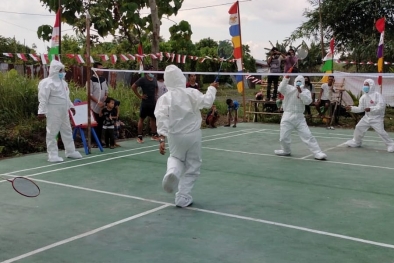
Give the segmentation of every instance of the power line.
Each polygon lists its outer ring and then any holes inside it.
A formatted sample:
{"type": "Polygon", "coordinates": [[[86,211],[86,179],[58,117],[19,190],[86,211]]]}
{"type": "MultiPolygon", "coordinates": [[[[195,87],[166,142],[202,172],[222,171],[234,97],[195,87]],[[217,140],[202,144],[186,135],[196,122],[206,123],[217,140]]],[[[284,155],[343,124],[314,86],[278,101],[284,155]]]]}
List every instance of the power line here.
{"type": "Polygon", "coordinates": [[[42,16],[52,16],[52,17],[56,15],[54,14],[55,15],[42,14],[32,13],[16,12],[8,11],[0,10],[0,13],[4,13],[17,14],[29,15],[42,16]]]}
{"type": "MultiPolygon", "coordinates": [[[[235,2],[230,2],[232,3],[226,3],[214,5],[205,6],[190,8],[178,10],[178,12],[185,11],[200,9],[204,9],[208,8],[221,6],[233,4],[235,2]]],[[[18,14],[26,15],[43,16],[49,16],[54,17],[55,15],[54,13],[53,15],[47,14],[29,13],[21,12],[17,12],[0,10],[0,13],[18,14]]],[[[244,2],[253,1],[251,0],[245,0],[241,1],[238,2],[244,2]]],[[[150,14],[148,13],[147,13],[145,14],[150,14]]]]}
{"type": "Polygon", "coordinates": [[[20,27],[20,28],[35,32],[35,30],[24,27],[16,24],[11,23],[7,21],[0,19],[1,22],[2,20],[2,22],[10,24],[14,26],[20,27]]]}

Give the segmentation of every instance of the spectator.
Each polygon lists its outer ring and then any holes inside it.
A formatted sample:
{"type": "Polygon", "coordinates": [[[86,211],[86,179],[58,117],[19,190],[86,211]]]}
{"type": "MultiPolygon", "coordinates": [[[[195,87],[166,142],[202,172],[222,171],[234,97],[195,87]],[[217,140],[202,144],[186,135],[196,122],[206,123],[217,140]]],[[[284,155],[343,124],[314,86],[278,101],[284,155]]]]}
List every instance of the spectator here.
{"type": "Polygon", "coordinates": [[[215,125],[215,124],[218,119],[219,118],[217,108],[216,110],[216,105],[212,105],[211,109],[210,110],[207,115],[206,120],[206,124],[209,125],[210,128],[218,128],[215,125]]]}
{"type": "Polygon", "coordinates": [[[197,82],[196,81],[196,75],[194,74],[189,74],[188,78],[188,82],[186,83],[186,87],[188,88],[192,88],[196,89],[200,91],[200,88],[197,82]]]}
{"type": "MultiPolygon", "coordinates": [[[[298,59],[295,55],[295,53],[294,49],[291,48],[287,53],[285,59],[284,73],[288,73],[291,68],[293,68],[291,73],[297,73],[298,71],[296,65],[298,61],[298,59]]],[[[290,85],[294,85],[295,76],[291,76],[288,84],[290,85]]]]}
{"type": "Polygon", "coordinates": [[[319,117],[323,118],[326,112],[330,107],[330,101],[332,96],[332,92],[335,92],[334,87],[334,85],[335,81],[334,76],[329,76],[328,79],[328,83],[324,83],[322,84],[320,92],[318,96],[318,99],[315,104],[316,109],[319,117]],[[324,107],[323,111],[321,111],[321,107],[324,107]]]}
{"type": "Polygon", "coordinates": [[[310,106],[315,104],[315,89],[313,85],[310,80],[309,76],[305,76],[304,78],[305,82],[305,88],[309,90],[311,92],[312,102],[311,104],[307,105],[305,105],[305,111],[308,116],[311,116],[311,110],[310,106]]]}
{"type": "MultiPolygon", "coordinates": [[[[267,62],[269,67],[270,73],[281,73],[281,60],[285,59],[285,56],[281,54],[277,48],[273,47],[270,52],[270,57],[269,57],[267,62]]],[[[279,79],[279,75],[268,75],[267,86],[267,95],[266,100],[269,101],[276,101],[277,96],[277,92],[279,79]],[[272,82],[274,88],[272,98],[271,95],[271,88],[272,82]]]]}
{"type": "Polygon", "coordinates": [[[226,127],[230,127],[232,118],[233,117],[232,114],[234,111],[234,123],[233,128],[235,128],[237,123],[238,115],[239,104],[236,100],[228,99],[227,98],[226,103],[228,106],[228,124],[223,126],[226,127]]]}
{"type": "Polygon", "coordinates": [[[103,118],[103,127],[105,140],[105,144],[107,148],[114,149],[115,143],[115,137],[114,132],[115,126],[115,122],[118,116],[117,115],[117,111],[115,107],[115,101],[113,98],[107,97],[106,102],[106,107],[101,108],[100,117],[103,118]]]}

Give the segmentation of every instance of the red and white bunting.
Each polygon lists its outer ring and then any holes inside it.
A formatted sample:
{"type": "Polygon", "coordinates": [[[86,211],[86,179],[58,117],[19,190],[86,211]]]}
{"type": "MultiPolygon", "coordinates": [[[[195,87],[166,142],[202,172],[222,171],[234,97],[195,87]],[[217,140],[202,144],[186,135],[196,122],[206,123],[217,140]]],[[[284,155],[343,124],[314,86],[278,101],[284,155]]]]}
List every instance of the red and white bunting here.
{"type": "Polygon", "coordinates": [[[127,61],[130,59],[125,55],[121,54],[119,55],[121,60],[123,61],[127,61]]]}
{"type": "Polygon", "coordinates": [[[25,54],[20,53],[16,53],[16,54],[18,58],[24,60],[22,61],[27,61],[27,59],[25,55],[25,54]]]}
{"type": "Polygon", "coordinates": [[[85,62],[82,56],[80,55],[76,55],[75,58],[78,63],[82,64],[86,63],[85,62]]]}
{"type": "Polygon", "coordinates": [[[66,54],[66,57],[70,59],[74,59],[75,58],[75,54],[66,54]]]}
{"type": "Polygon", "coordinates": [[[49,64],[49,62],[48,55],[46,54],[41,54],[41,60],[43,65],[49,64]]]}
{"type": "Polygon", "coordinates": [[[111,55],[111,62],[112,64],[116,64],[117,60],[117,56],[115,55],[111,55]]]}
{"type": "Polygon", "coordinates": [[[151,59],[158,59],[158,57],[154,54],[149,54],[151,59]]]}
{"type": "Polygon", "coordinates": [[[176,56],[176,63],[180,63],[181,61],[181,56],[182,55],[178,54],[176,56]]]}
{"type": "Polygon", "coordinates": [[[95,62],[92,56],[90,56],[90,61],[92,64],[95,63],[95,62]]]}
{"type": "Polygon", "coordinates": [[[186,63],[186,59],[187,55],[182,55],[181,63],[182,62],[184,65],[186,63]]]}
{"type": "Polygon", "coordinates": [[[99,55],[102,60],[103,62],[104,60],[104,62],[109,60],[109,59],[108,55],[104,54],[100,55],[99,55]]]}
{"type": "Polygon", "coordinates": [[[38,61],[40,61],[40,58],[35,54],[29,54],[29,55],[33,60],[37,62],[38,61]]]}
{"type": "Polygon", "coordinates": [[[3,53],[3,55],[9,57],[13,57],[13,54],[11,53],[3,53]]]}
{"type": "Polygon", "coordinates": [[[130,59],[131,60],[133,61],[136,60],[135,56],[131,55],[132,54],[127,54],[127,55],[130,59]]]}
{"type": "Polygon", "coordinates": [[[171,56],[171,62],[174,62],[175,57],[175,53],[172,53],[171,56]]]}

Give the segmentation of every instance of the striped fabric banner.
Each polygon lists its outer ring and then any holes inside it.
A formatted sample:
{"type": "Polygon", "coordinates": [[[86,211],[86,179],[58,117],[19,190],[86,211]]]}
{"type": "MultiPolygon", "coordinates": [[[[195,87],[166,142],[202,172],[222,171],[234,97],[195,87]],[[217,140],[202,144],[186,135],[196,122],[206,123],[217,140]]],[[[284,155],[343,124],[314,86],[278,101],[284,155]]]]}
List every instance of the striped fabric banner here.
{"type": "MultiPolygon", "coordinates": [[[[238,72],[241,73],[243,72],[242,57],[242,53],[241,32],[240,27],[239,8],[239,4],[237,0],[231,7],[228,12],[230,15],[229,22],[230,26],[229,30],[230,34],[232,37],[232,44],[233,42],[234,51],[233,55],[236,62],[238,72]]],[[[236,75],[237,88],[239,93],[242,93],[244,88],[243,85],[243,75],[236,75]]]]}

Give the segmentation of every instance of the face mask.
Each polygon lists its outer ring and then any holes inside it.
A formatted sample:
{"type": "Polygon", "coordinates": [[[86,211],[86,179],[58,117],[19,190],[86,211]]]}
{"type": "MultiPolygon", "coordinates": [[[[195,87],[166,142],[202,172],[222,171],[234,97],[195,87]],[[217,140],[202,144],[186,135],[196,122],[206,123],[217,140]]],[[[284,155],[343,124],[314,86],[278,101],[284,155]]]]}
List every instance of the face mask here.
{"type": "Polygon", "coordinates": [[[65,73],[59,72],[58,74],[60,79],[64,79],[65,75],[65,73]]]}
{"type": "Polygon", "coordinates": [[[300,87],[302,84],[302,82],[301,81],[297,81],[296,84],[296,85],[300,87]]]}
{"type": "Polygon", "coordinates": [[[368,86],[363,86],[363,90],[366,94],[367,93],[370,91],[370,87],[368,86]]]}
{"type": "Polygon", "coordinates": [[[148,73],[148,75],[151,79],[152,78],[155,76],[151,73],[148,73]]]}

